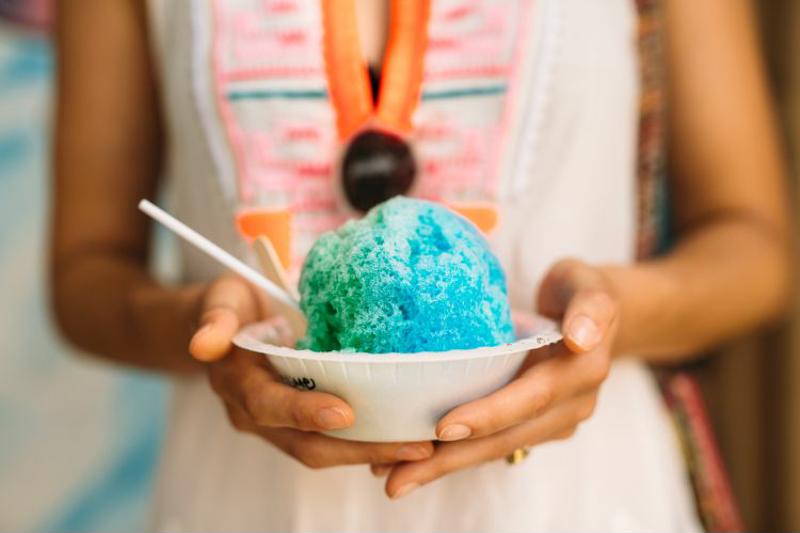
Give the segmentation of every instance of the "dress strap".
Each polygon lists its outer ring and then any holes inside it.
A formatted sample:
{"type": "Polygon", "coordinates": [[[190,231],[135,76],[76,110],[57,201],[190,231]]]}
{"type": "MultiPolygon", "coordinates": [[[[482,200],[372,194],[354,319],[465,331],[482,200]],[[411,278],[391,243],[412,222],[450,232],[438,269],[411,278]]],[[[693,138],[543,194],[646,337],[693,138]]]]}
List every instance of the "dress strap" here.
{"type": "Polygon", "coordinates": [[[666,246],[668,225],[668,204],[666,196],[665,131],[666,98],[665,91],[665,67],[662,2],[658,0],[636,0],[639,15],[638,44],[641,85],[637,170],[639,200],[637,254],[640,258],[647,257],[666,246]]]}

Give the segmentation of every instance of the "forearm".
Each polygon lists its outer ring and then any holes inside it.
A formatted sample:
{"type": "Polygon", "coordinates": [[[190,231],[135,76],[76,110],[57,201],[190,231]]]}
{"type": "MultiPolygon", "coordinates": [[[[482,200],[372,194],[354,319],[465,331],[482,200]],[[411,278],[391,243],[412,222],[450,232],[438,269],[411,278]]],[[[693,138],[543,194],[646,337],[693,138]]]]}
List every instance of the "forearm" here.
{"type": "Polygon", "coordinates": [[[54,268],[53,296],[56,319],[65,337],[83,350],[114,361],[142,368],[178,372],[192,372],[200,366],[188,354],[188,345],[196,320],[203,288],[198,286],[177,289],[165,287],[155,282],[137,262],[127,257],[105,251],[87,252],[54,268]]]}
{"type": "Polygon", "coordinates": [[[619,354],[635,354],[651,362],[673,362],[688,358],[709,347],[778,317],[786,305],[790,282],[790,264],[787,240],[780,232],[743,217],[729,217],[706,224],[686,235],[668,256],[626,267],[608,267],[604,269],[620,302],[621,311],[620,332],[616,350],[619,354]]]}

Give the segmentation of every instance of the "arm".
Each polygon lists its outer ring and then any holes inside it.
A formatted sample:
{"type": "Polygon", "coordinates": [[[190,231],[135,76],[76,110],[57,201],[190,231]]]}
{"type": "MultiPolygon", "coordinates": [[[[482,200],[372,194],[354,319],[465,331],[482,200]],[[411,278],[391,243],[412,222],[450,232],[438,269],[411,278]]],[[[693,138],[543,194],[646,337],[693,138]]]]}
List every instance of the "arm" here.
{"type": "Polygon", "coordinates": [[[669,96],[669,121],[672,189],[679,241],[673,252],[663,258],[630,267],[605,268],[620,303],[621,327],[616,346],[621,353],[635,353],[651,361],[666,362],[679,360],[777,317],[787,304],[790,274],[788,197],[784,161],[748,0],[693,2],[689,0],[670,0],[666,2],[669,96]]]}
{"type": "Polygon", "coordinates": [[[193,326],[201,289],[172,290],[159,286],[146,272],[150,242],[148,222],[136,210],[137,199],[155,195],[161,160],[161,131],[153,73],[148,58],[144,9],[138,1],[70,0],[61,2],[58,9],[58,89],[55,146],[55,175],[51,281],[53,305],[57,322],[66,338],[87,351],[135,366],[185,372],[197,367],[186,350],[193,326]]]}
{"type": "Polygon", "coordinates": [[[785,305],[789,282],[788,221],[783,162],[747,0],[666,0],[669,41],[667,49],[670,72],[671,143],[679,243],[665,258],[627,266],[595,266],[568,259],[554,266],[541,284],[538,305],[541,312],[563,320],[564,343],[531,354],[515,380],[489,396],[454,409],[440,420],[436,433],[443,442],[430,459],[391,468],[385,491],[396,498],[453,471],[505,456],[515,449],[570,436],[579,423],[591,416],[613,355],[632,353],[650,361],[674,362],[779,315],[785,305]]]}
{"type": "Polygon", "coordinates": [[[154,196],[160,165],[161,131],[156,102],[156,89],[148,56],[145,21],[141,0],[65,0],[60,4],[58,26],[59,73],[52,267],[52,297],[57,320],[67,338],[84,349],[105,358],[142,367],[178,372],[207,371],[211,386],[222,401],[234,428],[257,435],[309,467],[319,468],[347,464],[410,461],[430,456],[432,443],[366,443],[343,441],[317,432],[351,426],[355,418],[351,408],[341,399],[321,392],[301,392],[282,384],[275,372],[258,355],[234,349],[230,340],[242,324],[266,317],[268,304],[259,293],[240,279],[229,275],[202,286],[171,288],[159,285],[148,273],[149,227],[146,218],[135,210],[139,198],[154,196]]]}

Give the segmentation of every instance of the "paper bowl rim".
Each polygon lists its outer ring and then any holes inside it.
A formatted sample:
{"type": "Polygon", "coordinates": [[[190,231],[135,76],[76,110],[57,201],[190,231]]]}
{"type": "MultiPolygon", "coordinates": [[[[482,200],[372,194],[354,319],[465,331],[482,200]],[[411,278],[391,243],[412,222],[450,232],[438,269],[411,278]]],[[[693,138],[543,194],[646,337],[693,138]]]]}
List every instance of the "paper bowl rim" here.
{"type": "Polygon", "coordinates": [[[436,363],[447,361],[490,358],[534,350],[560,341],[562,336],[556,322],[542,316],[524,313],[527,317],[536,321],[541,327],[531,331],[527,331],[525,336],[511,343],[468,349],[456,349],[444,351],[431,351],[408,353],[389,352],[385,353],[345,352],[338,351],[326,352],[318,352],[306,349],[297,349],[264,342],[260,340],[263,336],[264,329],[274,327],[273,321],[269,320],[250,324],[239,331],[232,341],[240,348],[270,356],[277,356],[293,359],[340,363],[397,364],[436,363]]]}

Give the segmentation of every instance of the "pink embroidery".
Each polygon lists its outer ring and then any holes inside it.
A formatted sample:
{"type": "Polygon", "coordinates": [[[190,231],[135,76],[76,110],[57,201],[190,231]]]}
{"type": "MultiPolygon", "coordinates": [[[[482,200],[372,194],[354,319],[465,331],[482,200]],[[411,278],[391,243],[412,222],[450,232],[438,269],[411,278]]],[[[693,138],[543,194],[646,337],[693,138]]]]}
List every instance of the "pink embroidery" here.
{"type": "Polygon", "coordinates": [[[454,69],[425,72],[425,81],[431,81],[452,80],[458,78],[473,78],[490,77],[503,78],[507,76],[511,69],[505,65],[488,65],[481,66],[458,68],[454,69]]]}
{"type": "Polygon", "coordinates": [[[416,140],[425,141],[444,140],[451,136],[455,130],[454,128],[443,122],[438,122],[424,123],[420,124],[415,133],[416,140]]]}
{"type": "Polygon", "coordinates": [[[452,65],[460,65],[465,68],[465,62],[471,69],[483,69],[490,65],[495,65],[498,58],[502,61],[511,59],[508,47],[514,41],[513,34],[509,29],[515,21],[516,2],[493,2],[489,0],[467,0],[449,8],[446,2],[440,4],[445,7],[437,9],[438,4],[434,4],[434,12],[430,27],[429,48],[426,59],[426,77],[432,72],[452,70],[452,65]]]}
{"type": "Polygon", "coordinates": [[[232,69],[219,75],[219,79],[223,82],[243,81],[264,78],[298,78],[320,76],[324,71],[320,68],[305,66],[265,66],[260,67],[239,69],[232,69]]]}
{"type": "Polygon", "coordinates": [[[443,18],[449,21],[452,21],[464,18],[474,13],[475,9],[475,5],[468,5],[464,4],[466,5],[461,5],[446,11],[443,16],[443,18]]]}
{"type": "MultiPolygon", "coordinates": [[[[520,112],[514,106],[518,99],[522,63],[524,55],[524,45],[530,19],[530,15],[533,5],[533,0],[523,0],[520,7],[518,37],[514,45],[511,62],[512,67],[508,74],[508,84],[509,88],[503,112],[497,133],[497,138],[502,142],[507,142],[507,135],[510,130],[510,124],[515,113],[520,112]]],[[[497,174],[500,168],[500,150],[495,150],[490,161],[490,168],[494,170],[495,178],[493,188],[497,189],[497,174]]]]}
{"type": "MultiPolygon", "coordinates": [[[[496,197],[500,150],[509,122],[511,95],[507,93],[477,97],[465,105],[463,114],[446,110],[454,103],[443,100],[423,104],[415,117],[415,140],[421,147],[419,151],[423,178],[415,193],[438,199],[455,201],[476,196],[496,197]],[[432,110],[442,107],[443,111],[439,113],[432,110]]],[[[492,81],[513,91],[520,57],[517,51],[527,26],[532,0],[500,2],[488,0],[472,0],[452,1],[443,0],[435,4],[430,30],[430,43],[426,58],[424,91],[447,93],[455,87],[481,87],[492,81]]]]}
{"type": "MultiPolygon", "coordinates": [[[[335,167],[341,150],[336,137],[335,118],[327,100],[319,16],[319,0],[212,0],[213,32],[212,62],[216,103],[235,166],[241,209],[275,209],[291,211],[291,252],[295,272],[319,232],[335,228],[353,214],[343,204],[335,167]]],[[[520,45],[532,0],[434,0],[429,47],[426,53],[423,93],[440,95],[421,102],[415,114],[413,141],[421,171],[413,192],[417,196],[447,202],[495,198],[499,145],[508,127],[510,94],[501,92],[474,96],[440,96],[463,89],[508,86],[514,91],[520,45]]]]}
{"type": "MultiPolygon", "coordinates": [[[[216,100],[235,161],[241,200],[247,205],[273,191],[279,191],[290,185],[295,169],[290,163],[291,149],[287,150],[287,140],[294,142],[325,142],[324,136],[318,134],[301,138],[288,138],[281,133],[283,126],[269,127],[249,119],[247,110],[254,104],[231,103],[227,94],[241,86],[245,94],[265,83],[302,78],[312,80],[320,78],[323,72],[319,48],[320,28],[308,23],[308,4],[286,0],[253,0],[249,2],[232,2],[212,0],[214,19],[213,65],[215,72],[216,100]],[[253,82],[260,84],[255,86],[239,84],[253,82]]],[[[306,151],[321,153],[318,146],[306,151]]],[[[309,175],[307,167],[300,175],[309,175]]]]}
{"type": "Polygon", "coordinates": [[[268,0],[264,2],[265,6],[265,10],[270,13],[277,14],[284,14],[293,12],[297,10],[297,3],[293,1],[281,0],[274,0],[272,1],[268,0]]]}
{"type": "Polygon", "coordinates": [[[212,68],[216,77],[214,90],[216,103],[233,153],[234,164],[239,180],[240,194],[248,197],[250,191],[242,191],[242,184],[247,181],[245,177],[243,148],[241,135],[235,126],[232,111],[223,92],[224,88],[220,74],[224,72],[222,67],[223,63],[222,52],[218,35],[224,30],[220,26],[222,18],[218,0],[212,0],[213,25],[214,39],[212,47],[212,68]]]}
{"type": "Polygon", "coordinates": [[[298,141],[300,140],[317,141],[321,138],[321,133],[318,128],[306,127],[300,127],[288,126],[283,133],[282,131],[281,137],[288,141],[298,141]]]}
{"type": "Polygon", "coordinates": [[[215,44],[218,53],[223,60],[219,74],[225,77],[233,76],[242,79],[245,72],[253,72],[258,76],[264,68],[276,69],[275,75],[281,69],[290,69],[294,71],[321,71],[323,63],[317,49],[322,29],[309,23],[307,15],[310,6],[291,1],[277,2],[253,0],[249,2],[224,2],[220,0],[212,0],[215,5],[215,17],[217,26],[215,44]]]}
{"type": "Polygon", "coordinates": [[[329,178],[332,172],[332,166],[328,163],[302,163],[295,166],[295,174],[300,177],[321,178],[329,178]]]}

